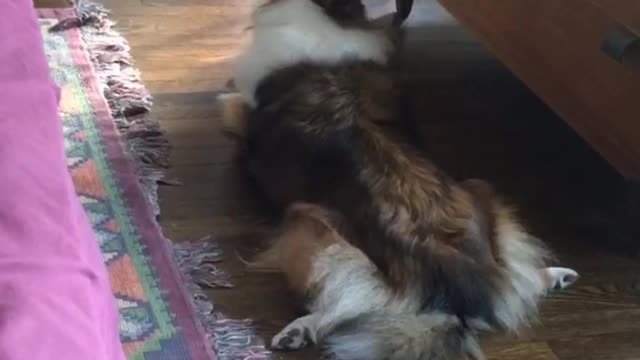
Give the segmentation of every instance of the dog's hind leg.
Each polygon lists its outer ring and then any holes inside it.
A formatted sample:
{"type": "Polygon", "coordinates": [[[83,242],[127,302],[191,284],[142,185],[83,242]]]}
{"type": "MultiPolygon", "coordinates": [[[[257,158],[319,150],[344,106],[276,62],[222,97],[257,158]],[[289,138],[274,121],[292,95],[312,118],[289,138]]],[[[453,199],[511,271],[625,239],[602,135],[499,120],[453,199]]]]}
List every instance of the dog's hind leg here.
{"type": "Polygon", "coordinates": [[[317,315],[313,313],[299,318],[290,323],[286,327],[273,337],[271,344],[271,349],[284,350],[299,350],[317,342],[317,315]]]}
{"type": "Polygon", "coordinates": [[[382,310],[392,312],[412,308],[409,300],[396,302],[392,301],[392,293],[387,287],[383,279],[379,277],[375,267],[366,256],[357,249],[348,244],[340,242],[325,249],[315,257],[313,279],[318,279],[314,284],[313,298],[307,305],[312,314],[296,319],[274,337],[271,344],[274,349],[287,350],[296,350],[312,344],[322,343],[325,338],[333,333],[335,329],[346,321],[357,318],[369,313],[382,310]]]}
{"type": "Polygon", "coordinates": [[[244,137],[246,133],[247,119],[249,109],[243,96],[238,93],[219,94],[217,99],[221,107],[221,120],[222,130],[230,134],[240,137],[244,137]]]}

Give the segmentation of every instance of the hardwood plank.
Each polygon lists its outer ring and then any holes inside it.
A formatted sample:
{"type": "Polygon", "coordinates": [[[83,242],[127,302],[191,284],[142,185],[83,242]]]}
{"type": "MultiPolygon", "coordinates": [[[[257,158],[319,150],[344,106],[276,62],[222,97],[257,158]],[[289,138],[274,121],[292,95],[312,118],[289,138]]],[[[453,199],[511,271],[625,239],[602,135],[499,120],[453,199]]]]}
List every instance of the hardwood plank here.
{"type": "Polygon", "coordinates": [[[216,101],[216,95],[220,92],[213,90],[200,92],[192,91],[181,93],[162,93],[154,94],[154,103],[153,112],[165,122],[172,120],[195,119],[209,120],[211,123],[216,120],[214,115],[217,108],[216,101]]]}
{"type": "Polygon", "coordinates": [[[523,359],[532,360],[557,360],[559,359],[546,343],[534,342],[530,343],[526,343],[513,345],[497,346],[496,345],[488,347],[487,356],[489,360],[519,360],[523,359]]]}
{"type": "MultiPolygon", "coordinates": [[[[233,139],[225,137],[218,126],[217,118],[212,115],[207,118],[185,118],[173,121],[163,121],[163,127],[168,133],[174,147],[191,146],[202,146],[214,143],[217,147],[228,149],[231,153],[236,147],[233,139]]],[[[158,116],[158,120],[164,120],[163,116],[158,116]]]]}
{"type": "Polygon", "coordinates": [[[34,6],[34,7],[39,8],[64,8],[71,7],[72,5],[72,1],[68,0],[33,0],[34,6]]]}
{"type": "Polygon", "coordinates": [[[588,337],[584,337],[568,340],[554,340],[549,342],[551,349],[564,360],[635,360],[640,358],[640,344],[637,333],[633,332],[620,334],[588,337]]]}
{"type": "Polygon", "coordinates": [[[589,0],[611,16],[632,29],[638,34],[640,34],[640,3],[632,1],[618,0],[589,0]]]}

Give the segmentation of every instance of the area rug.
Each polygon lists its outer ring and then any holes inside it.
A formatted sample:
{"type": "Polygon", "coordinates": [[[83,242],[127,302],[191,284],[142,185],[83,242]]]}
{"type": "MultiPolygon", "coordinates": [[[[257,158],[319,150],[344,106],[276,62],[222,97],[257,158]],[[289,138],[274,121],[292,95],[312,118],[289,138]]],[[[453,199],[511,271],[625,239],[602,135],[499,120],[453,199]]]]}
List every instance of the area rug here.
{"type": "Polygon", "coordinates": [[[167,164],[169,146],[157,124],[150,118],[151,98],[140,81],[139,73],[133,66],[126,41],[114,30],[105,10],[100,5],[85,3],[75,9],[39,9],[40,23],[52,76],[62,91],[60,110],[63,123],[68,166],[73,178],[79,198],[89,218],[104,257],[121,318],[120,327],[122,345],[129,359],[166,360],[201,360],[212,359],[229,360],[268,359],[269,353],[255,335],[250,321],[229,319],[219,312],[202,291],[202,287],[229,287],[228,277],[216,266],[222,254],[210,238],[194,243],[184,242],[173,244],[164,238],[156,221],[158,213],[157,183],[167,182],[163,171],[167,164]]]}

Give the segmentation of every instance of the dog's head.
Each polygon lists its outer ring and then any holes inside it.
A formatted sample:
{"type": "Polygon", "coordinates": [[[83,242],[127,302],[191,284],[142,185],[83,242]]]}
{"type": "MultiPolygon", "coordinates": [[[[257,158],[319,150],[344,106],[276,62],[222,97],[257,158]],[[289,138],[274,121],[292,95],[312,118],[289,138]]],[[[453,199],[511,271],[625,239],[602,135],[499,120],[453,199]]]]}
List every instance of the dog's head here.
{"type": "Polygon", "coordinates": [[[322,8],[323,8],[326,14],[337,22],[345,24],[362,22],[366,20],[366,10],[361,0],[311,0],[322,8]]]}
{"type": "Polygon", "coordinates": [[[296,1],[312,3],[322,8],[327,16],[342,25],[358,24],[366,21],[366,10],[364,5],[361,0],[267,0],[262,6],[261,8],[267,8],[271,6],[276,6],[287,2],[296,1]]]}

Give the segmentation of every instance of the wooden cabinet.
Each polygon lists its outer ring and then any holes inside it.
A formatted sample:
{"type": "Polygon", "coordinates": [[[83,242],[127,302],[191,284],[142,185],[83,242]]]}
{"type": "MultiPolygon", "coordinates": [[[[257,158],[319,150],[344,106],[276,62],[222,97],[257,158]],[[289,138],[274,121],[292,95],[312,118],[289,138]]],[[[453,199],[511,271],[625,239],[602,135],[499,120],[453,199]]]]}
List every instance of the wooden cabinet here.
{"type": "Polygon", "coordinates": [[[611,17],[623,23],[637,33],[640,33],[640,2],[635,0],[589,0],[594,4],[601,9],[611,17]]]}
{"type": "MultiPolygon", "coordinates": [[[[616,46],[617,36],[640,36],[640,1],[622,0],[490,0],[439,0],[444,7],[493,51],[495,55],[562,117],[626,178],[640,180],[640,64],[636,64],[640,57],[633,51],[640,51],[640,41],[626,41],[627,47],[623,52],[623,62],[617,61],[602,48],[606,40],[616,46]]],[[[540,139],[540,146],[544,146],[544,139],[540,139]]]]}

